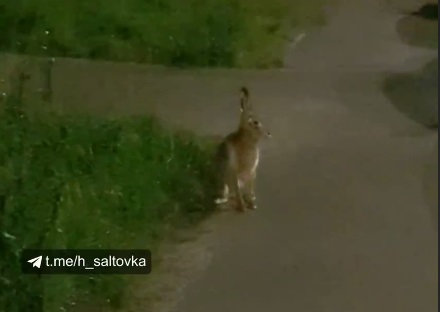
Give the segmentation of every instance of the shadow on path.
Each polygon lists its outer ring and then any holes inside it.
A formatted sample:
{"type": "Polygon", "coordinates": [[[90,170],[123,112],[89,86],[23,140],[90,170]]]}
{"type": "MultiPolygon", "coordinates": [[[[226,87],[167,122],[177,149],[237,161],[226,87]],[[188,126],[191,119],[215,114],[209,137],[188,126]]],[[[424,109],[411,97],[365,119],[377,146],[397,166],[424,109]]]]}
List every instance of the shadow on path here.
{"type": "Polygon", "coordinates": [[[438,128],[438,58],[424,66],[421,70],[410,73],[401,73],[388,75],[384,83],[383,90],[385,94],[390,100],[397,110],[411,119],[429,128],[438,128]]]}

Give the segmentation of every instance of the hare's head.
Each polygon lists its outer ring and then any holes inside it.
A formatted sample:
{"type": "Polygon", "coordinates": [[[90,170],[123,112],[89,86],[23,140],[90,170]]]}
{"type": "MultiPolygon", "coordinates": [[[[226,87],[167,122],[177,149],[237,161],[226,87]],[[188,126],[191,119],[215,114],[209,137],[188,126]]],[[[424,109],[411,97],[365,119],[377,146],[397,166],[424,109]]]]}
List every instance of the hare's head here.
{"type": "Polygon", "coordinates": [[[247,88],[243,87],[242,86],[240,94],[241,94],[240,98],[241,112],[240,127],[247,132],[257,139],[264,138],[270,138],[271,134],[256,117],[252,110],[251,106],[249,103],[249,92],[247,88]]]}
{"type": "Polygon", "coordinates": [[[245,129],[255,137],[258,138],[271,138],[271,134],[263,125],[260,121],[256,119],[252,116],[250,116],[247,120],[246,124],[245,129]]]}

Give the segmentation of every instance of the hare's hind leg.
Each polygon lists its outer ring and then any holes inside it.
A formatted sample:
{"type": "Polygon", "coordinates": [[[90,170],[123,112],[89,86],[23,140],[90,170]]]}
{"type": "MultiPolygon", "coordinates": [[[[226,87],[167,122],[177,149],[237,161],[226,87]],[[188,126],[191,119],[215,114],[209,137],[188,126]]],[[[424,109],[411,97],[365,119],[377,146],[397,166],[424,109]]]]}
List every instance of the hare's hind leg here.
{"type": "Polygon", "coordinates": [[[220,205],[224,204],[228,202],[229,192],[230,188],[228,187],[229,173],[230,170],[228,164],[228,158],[226,146],[225,144],[221,144],[219,148],[217,158],[218,171],[217,175],[216,190],[216,195],[215,204],[220,205]]]}
{"type": "Polygon", "coordinates": [[[229,188],[227,184],[224,184],[221,196],[215,199],[215,203],[218,205],[224,204],[228,202],[229,194],[229,188]]]}

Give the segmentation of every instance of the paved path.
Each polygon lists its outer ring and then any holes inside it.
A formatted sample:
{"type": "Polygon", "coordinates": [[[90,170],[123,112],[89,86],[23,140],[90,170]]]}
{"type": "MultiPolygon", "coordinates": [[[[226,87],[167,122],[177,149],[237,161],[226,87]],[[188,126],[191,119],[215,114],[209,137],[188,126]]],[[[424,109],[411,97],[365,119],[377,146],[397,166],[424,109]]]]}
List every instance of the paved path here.
{"type": "MultiPolygon", "coordinates": [[[[429,131],[398,113],[381,91],[383,79],[392,73],[416,70],[430,60],[435,52],[409,47],[401,43],[395,30],[397,16],[378,0],[349,0],[334,11],[328,26],[306,36],[289,54],[287,68],[281,72],[262,72],[257,79],[252,74],[228,72],[213,80],[209,71],[201,73],[204,82],[198,92],[188,92],[186,99],[193,99],[191,105],[184,103],[173,111],[166,107],[155,109],[158,113],[201,131],[211,132],[228,131],[236,124],[235,90],[242,83],[248,84],[260,115],[272,132],[274,138],[265,145],[257,189],[260,210],[243,215],[231,215],[217,228],[212,249],[213,259],[198,279],[184,290],[184,297],[175,312],[291,312],[392,312],[437,311],[437,284],[438,280],[437,257],[437,181],[438,133],[429,131]]],[[[182,80],[175,90],[188,87],[182,80]]]]}

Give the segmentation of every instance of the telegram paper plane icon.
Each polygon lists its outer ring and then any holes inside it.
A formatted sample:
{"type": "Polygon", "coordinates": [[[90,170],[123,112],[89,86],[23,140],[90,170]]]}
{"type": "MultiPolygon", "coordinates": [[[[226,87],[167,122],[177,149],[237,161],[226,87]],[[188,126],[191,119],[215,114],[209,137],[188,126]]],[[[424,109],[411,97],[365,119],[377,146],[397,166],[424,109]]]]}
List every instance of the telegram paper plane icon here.
{"type": "Polygon", "coordinates": [[[43,256],[39,256],[37,257],[36,257],[27,261],[29,263],[33,264],[33,268],[34,267],[40,268],[41,267],[42,257],[43,256]]]}

